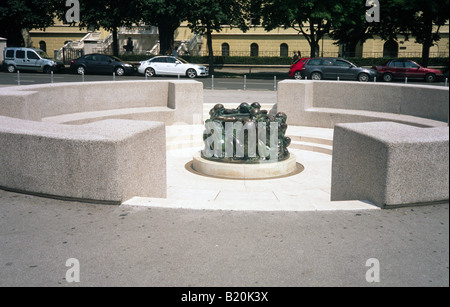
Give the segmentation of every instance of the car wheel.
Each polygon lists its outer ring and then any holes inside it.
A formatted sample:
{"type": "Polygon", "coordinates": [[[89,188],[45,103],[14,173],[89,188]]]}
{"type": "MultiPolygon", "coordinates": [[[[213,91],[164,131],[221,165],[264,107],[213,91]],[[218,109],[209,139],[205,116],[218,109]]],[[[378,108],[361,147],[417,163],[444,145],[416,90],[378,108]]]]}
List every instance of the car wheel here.
{"type": "Polygon", "coordinates": [[[393,80],[393,75],[389,73],[387,73],[383,75],[383,81],[388,82],[392,82],[393,80]]]}
{"type": "Polygon", "coordinates": [[[14,65],[8,65],[7,67],[7,71],[10,73],[12,73],[16,72],[16,69],[14,65]]]}
{"type": "Polygon", "coordinates": [[[115,69],[115,73],[117,76],[121,76],[125,75],[125,69],[122,67],[118,67],[115,69]]]}
{"type": "Polygon", "coordinates": [[[322,79],[322,77],[321,73],[317,72],[315,72],[311,74],[311,79],[313,80],[317,80],[315,81],[320,80],[322,79]]]}
{"type": "Polygon", "coordinates": [[[49,66],[45,66],[43,69],[43,73],[47,74],[51,73],[51,67],[49,66]]]}
{"type": "Polygon", "coordinates": [[[77,67],[77,74],[82,75],[86,73],[86,69],[82,66],[78,66],[80,67],[77,67]]]}
{"type": "Polygon", "coordinates": [[[151,77],[155,76],[155,70],[152,68],[147,68],[145,71],[145,76],[147,77],[151,77]]]}
{"type": "Polygon", "coordinates": [[[193,68],[189,69],[188,69],[186,73],[186,75],[187,77],[192,79],[197,77],[197,71],[196,73],[195,69],[191,69],[193,68]]]}
{"type": "Polygon", "coordinates": [[[303,79],[302,78],[301,72],[300,71],[296,71],[294,74],[294,79],[299,80],[303,79]]]}
{"type": "Polygon", "coordinates": [[[425,77],[425,81],[429,83],[433,83],[436,79],[436,75],[432,74],[427,74],[425,77]]]}
{"type": "Polygon", "coordinates": [[[364,73],[362,73],[358,75],[358,81],[363,82],[368,82],[370,78],[368,74],[364,73]]]}

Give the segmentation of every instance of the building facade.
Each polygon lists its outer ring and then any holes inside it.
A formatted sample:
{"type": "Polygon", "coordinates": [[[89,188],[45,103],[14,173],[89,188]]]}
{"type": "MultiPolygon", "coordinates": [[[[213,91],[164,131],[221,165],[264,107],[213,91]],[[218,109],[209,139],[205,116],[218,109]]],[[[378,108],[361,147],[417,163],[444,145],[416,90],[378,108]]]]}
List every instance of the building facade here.
{"type": "MultiPolygon", "coordinates": [[[[279,28],[268,32],[260,26],[255,26],[245,33],[236,28],[224,26],[221,32],[213,32],[213,51],[216,56],[248,56],[289,57],[293,55],[294,51],[300,51],[302,56],[310,56],[310,47],[305,37],[299,34],[296,30],[279,28]]],[[[95,52],[110,53],[112,44],[111,33],[105,30],[93,31],[60,23],[44,30],[31,30],[30,34],[32,45],[45,51],[51,56],[56,56],[67,43],[73,48],[83,48],[86,53],[95,52]]],[[[357,46],[355,50],[347,50],[346,46],[336,44],[334,40],[326,36],[319,43],[318,56],[373,57],[421,57],[422,51],[422,45],[415,42],[414,37],[407,40],[401,38],[397,41],[385,41],[378,37],[373,38],[357,46]]],[[[120,28],[119,33],[119,47],[120,53],[127,53],[153,55],[159,53],[158,44],[158,32],[156,27],[140,25],[130,28],[120,28]],[[124,46],[132,46],[131,51],[124,46]]],[[[194,55],[207,55],[206,36],[197,35],[190,30],[186,24],[182,24],[175,33],[176,48],[180,55],[188,53],[194,55]]],[[[430,57],[449,57],[449,25],[440,28],[441,39],[430,51],[430,57]]]]}

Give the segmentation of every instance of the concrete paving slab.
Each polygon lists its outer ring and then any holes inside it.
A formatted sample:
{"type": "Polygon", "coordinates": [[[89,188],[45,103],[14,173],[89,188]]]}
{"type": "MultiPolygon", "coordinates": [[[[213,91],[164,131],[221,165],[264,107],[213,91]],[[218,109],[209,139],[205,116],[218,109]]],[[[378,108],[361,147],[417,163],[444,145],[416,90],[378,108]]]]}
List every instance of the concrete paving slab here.
{"type": "MultiPolygon", "coordinates": [[[[298,150],[299,161],[307,161],[303,175],[284,181],[286,190],[275,192],[276,197],[290,211],[272,211],[212,210],[192,210],[200,202],[183,198],[183,193],[202,193],[205,200],[215,199],[222,187],[219,181],[202,178],[192,182],[187,179],[185,190],[177,190],[177,184],[169,186],[169,192],[177,202],[192,209],[177,209],[147,206],[154,199],[134,199],[134,203],[142,202],[139,206],[107,206],[63,201],[13,193],[0,190],[0,287],[24,286],[33,287],[145,286],[150,287],[315,287],[449,287],[449,204],[385,210],[358,210],[359,201],[354,208],[350,203],[335,203],[332,211],[325,210],[327,189],[320,188],[321,177],[318,173],[329,172],[329,155],[298,150]],[[369,283],[366,278],[368,259],[377,259],[380,265],[380,282],[369,283]],[[80,281],[69,283],[66,278],[69,268],[65,264],[71,257],[80,261],[80,281]],[[302,203],[303,211],[298,210],[303,195],[313,195],[316,200],[302,203]],[[295,187],[304,187],[302,194],[297,194],[295,187]],[[335,210],[343,205],[346,210],[335,210]],[[325,198],[325,206],[320,202],[325,198]]],[[[177,183],[177,172],[187,176],[191,175],[185,168],[185,160],[198,146],[168,150],[172,162],[168,166],[171,182],[177,183]]],[[[264,191],[265,183],[229,181],[232,191],[253,192],[264,191]]]]}

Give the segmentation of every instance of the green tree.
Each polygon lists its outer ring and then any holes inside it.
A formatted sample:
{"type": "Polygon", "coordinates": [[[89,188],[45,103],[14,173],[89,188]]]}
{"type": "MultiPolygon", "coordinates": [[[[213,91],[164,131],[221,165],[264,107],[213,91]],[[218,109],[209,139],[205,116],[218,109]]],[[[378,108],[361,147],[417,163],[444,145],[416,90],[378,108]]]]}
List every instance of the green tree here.
{"type": "Polygon", "coordinates": [[[286,29],[290,28],[294,29],[304,36],[310,45],[311,51],[311,57],[319,56],[319,43],[323,36],[329,33],[333,26],[337,28],[344,19],[343,14],[345,7],[345,1],[339,0],[335,1],[319,0],[305,0],[301,1],[295,0],[264,0],[262,6],[263,27],[268,31],[281,27],[286,29]]]}
{"type": "Polygon", "coordinates": [[[416,42],[422,44],[422,64],[427,67],[430,55],[430,49],[434,44],[440,40],[440,27],[446,24],[449,19],[449,0],[414,0],[410,2],[415,4],[415,10],[410,27],[411,35],[415,37],[416,42]],[[432,28],[436,27],[436,31],[432,28]]]}
{"type": "Polygon", "coordinates": [[[119,0],[97,0],[93,1],[89,0],[80,0],[80,21],[77,25],[81,28],[93,28],[97,30],[101,28],[111,32],[113,37],[112,50],[114,55],[118,56],[119,52],[118,37],[118,31],[121,26],[130,26],[135,22],[139,22],[140,20],[138,0],[129,0],[125,1],[119,0]]]}
{"type": "Polygon", "coordinates": [[[380,23],[375,23],[372,29],[373,33],[378,35],[387,40],[392,39],[397,40],[399,35],[404,35],[407,41],[410,37],[414,37],[416,42],[422,44],[422,64],[427,67],[430,54],[430,48],[441,38],[440,33],[440,27],[446,24],[449,19],[449,0],[392,0],[392,1],[380,3],[381,7],[381,18],[380,23]]]}
{"type": "Polygon", "coordinates": [[[142,9],[140,10],[143,21],[147,22],[158,27],[160,42],[160,54],[166,54],[174,48],[174,36],[175,32],[182,22],[186,17],[186,12],[188,0],[141,0],[142,9]]]}
{"type": "Polygon", "coordinates": [[[355,51],[358,44],[363,43],[368,39],[373,37],[373,33],[370,31],[372,23],[367,22],[366,17],[367,7],[366,9],[364,1],[358,0],[347,0],[338,25],[333,25],[329,35],[334,40],[336,45],[346,45],[346,52],[344,52],[343,56],[355,56],[355,51]]]}
{"type": "Polygon", "coordinates": [[[0,36],[8,39],[8,46],[24,46],[24,39],[22,35],[22,30],[27,29],[44,29],[54,24],[55,12],[54,14],[55,0],[2,0],[0,4],[0,36]]]}
{"type": "Polygon", "coordinates": [[[189,22],[189,26],[195,33],[206,34],[207,38],[207,46],[209,54],[209,68],[210,74],[214,74],[214,56],[212,44],[212,32],[214,31],[221,32],[223,25],[235,26],[239,28],[244,32],[248,30],[248,26],[247,22],[249,19],[248,10],[249,1],[243,0],[188,0],[187,21],[189,22]]]}

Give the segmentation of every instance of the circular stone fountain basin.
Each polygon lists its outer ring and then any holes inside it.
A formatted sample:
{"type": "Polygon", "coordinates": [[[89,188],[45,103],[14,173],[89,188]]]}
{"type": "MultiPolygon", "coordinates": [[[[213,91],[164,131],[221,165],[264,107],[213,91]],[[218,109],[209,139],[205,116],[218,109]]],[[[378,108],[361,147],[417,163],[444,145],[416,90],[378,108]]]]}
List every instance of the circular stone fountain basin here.
{"type": "Polygon", "coordinates": [[[197,152],[193,158],[192,167],[194,171],[200,174],[213,177],[219,178],[247,180],[276,178],[289,176],[300,173],[304,169],[302,165],[297,163],[295,155],[291,154],[289,158],[283,161],[246,164],[217,162],[205,159],[201,156],[201,152],[197,152]]]}

